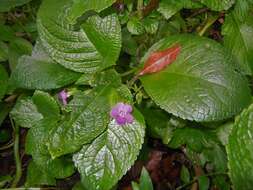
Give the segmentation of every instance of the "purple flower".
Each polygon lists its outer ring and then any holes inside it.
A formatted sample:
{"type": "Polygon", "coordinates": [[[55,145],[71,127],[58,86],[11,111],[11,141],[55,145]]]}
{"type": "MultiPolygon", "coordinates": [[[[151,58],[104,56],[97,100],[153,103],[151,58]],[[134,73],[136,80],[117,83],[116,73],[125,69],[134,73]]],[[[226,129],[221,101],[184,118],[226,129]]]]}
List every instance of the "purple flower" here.
{"type": "Polygon", "coordinates": [[[62,105],[67,105],[67,100],[69,96],[68,92],[66,90],[62,90],[62,91],[58,93],[58,96],[59,100],[64,104],[62,105]]]}
{"type": "Polygon", "coordinates": [[[125,104],[121,102],[119,103],[117,103],[112,109],[110,113],[110,116],[116,120],[117,124],[122,125],[129,124],[127,123],[132,123],[133,121],[133,116],[131,115],[132,109],[131,105],[125,104]]]}

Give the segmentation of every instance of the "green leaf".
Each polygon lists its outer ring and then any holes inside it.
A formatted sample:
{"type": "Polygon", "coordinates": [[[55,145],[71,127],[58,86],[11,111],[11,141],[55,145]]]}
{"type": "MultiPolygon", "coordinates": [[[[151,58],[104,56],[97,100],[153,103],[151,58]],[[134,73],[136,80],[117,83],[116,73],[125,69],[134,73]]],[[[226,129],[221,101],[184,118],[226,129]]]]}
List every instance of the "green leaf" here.
{"type": "Polygon", "coordinates": [[[127,28],[130,33],[134,35],[140,35],[144,33],[145,31],[145,29],[143,24],[137,17],[133,17],[128,21],[127,26],[127,28]]]}
{"type": "Polygon", "coordinates": [[[27,173],[26,182],[25,186],[28,187],[39,185],[56,185],[56,181],[55,178],[54,178],[47,173],[42,170],[41,169],[40,167],[36,165],[33,161],[31,161],[28,166],[27,173]]]}
{"type": "Polygon", "coordinates": [[[29,130],[26,140],[26,146],[25,144],[26,152],[27,154],[32,155],[33,160],[36,165],[49,176],[53,177],[54,178],[65,178],[73,174],[74,173],[74,169],[73,162],[69,159],[65,157],[55,158],[57,159],[52,159],[49,153],[47,146],[50,133],[49,133],[51,129],[55,127],[56,125],[57,120],[53,121],[47,120],[43,120],[37,123],[37,125],[29,130]]]}
{"type": "Polygon", "coordinates": [[[140,181],[139,188],[142,190],[142,189],[145,190],[143,189],[148,190],[153,190],[153,186],[152,181],[147,170],[146,171],[145,167],[143,167],[140,178],[140,181]]]}
{"type": "Polygon", "coordinates": [[[216,129],[216,132],[217,136],[222,144],[222,145],[226,146],[228,144],[228,140],[229,136],[232,131],[233,125],[235,123],[231,122],[227,122],[229,123],[226,123],[220,126],[216,129]]]}
{"type": "Polygon", "coordinates": [[[138,183],[137,183],[133,181],[131,183],[133,190],[140,190],[138,183]]]}
{"type": "Polygon", "coordinates": [[[244,21],[247,19],[249,20],[248,15],[249,12],[252,7],[253,3],[253,0],[241,0],[236,2],[235,7],[233,11],[233,13],[237,19],[238,19],[243,22],[244,21]]]}
{"type": "Polygon", "coordinates": [[[145,63],[151,53],[156,51],[163,50],[176,44],[181,45],[181,51],[175,61],[162,71],[157,73],[143,76],[141,80],[145,90],[155,103],[168,112],[184,119],[199,121],[217,121],[229,118],[240,112],[243,108],[249,104],[251,98],[248,84],[244,77],[239,73],[237,71],[231,56],[221,45],[214,41],[206,38],[192,35],[175,35],[164,39],[152,46],[140,62],[145,63]]]}
{"type": "Polygon", "coordinates": [[[130,32],[128,31],[126,27],[122,29],[122,50],[130,55],[136,55],[137,50],[138,46],[136,41],[134,39],[130,32]]]}
{"type": "Polygon", "coordinates": [[[26,128],[30,128],[37,124],[37,122],[43,119],[43,115],[40,113],[39,113],[37,108],[30,97],[27,97],[19,99],[15,106],[10,113],[12,118],[15,120],[16,124],[22,127],[26,128]]]}
{"type": "Polygon", "coordinates": [[[0,64],[0,100],[3,98],[6,92],[8,86],[8,82],[9,78],[8,74],[5,68],[0,64]]]}
{"type": "Polygon", "coordinates": [[[224,46],[230,50],[235,57],[238,64],[241,68],[244,73],[250,75],[252,75],[253,67],[253,41],[252,37],[253,33],[253,27],[252,14],[249,14],[247,19],[243,22],[240,22],[239,19],[236,14],[232,13],[229,14],[225,16],[225,22],[222,28],[222,33],[224,36],[224,46]]]}
{"type": "Polygon", "coordinates": [[[216,144],[215,139],[216,141],[214,134],[212,134],[210,130],[207,130],[199,128],[194,128],[186,127],[184,128],[176,128],[173,132],[173,136],[168,146],[172,148],[178,148],[182,146],[183,145],[185,145],[196,152],[200,152],[205,149],[211,148],[216,144]]]}
{"type": "Polygon", "coordinates": [[[25,97],[18,100],[18,101],[10,113],[12,118],[15,120],[16,124],[20,125],[21,127],[30,128],[34,126],[40,121],[45,118],[48,119],[54,120],[59,117],[59,109],[57,104],[55,100],[48,94],[44,92],[38,91],[36,91],[33,96],[32,98],[28,97],[25,97]]]}
{"type": "Polygon", "coordinates": [[[118,102],[127,100],[121,95],[119,89],[115,89],[111,83],[106,84],[108,85],[100,86],[86,93],[80,93],[75,95],[73,99],[68,105],[67,109],[71,111],[70,117],[68,116],[55,128],[51,132],[49,144],[49,151],[53,157],[57,157],[65,154],[74,152],[78,150],[85,144],[89,143],[93,140],[104,131],[106,130],[110,118],[109,115],[111,107],[115,105],[118,102]]]}
{"type": "Polygon", "coordinates": [[[200,0],[200,2],[204,4],[209,8],[212,10],[217,11],[227,10],[232,7],[232,6],[235,2],[235,0],[200,0]]]}
{"type": "Polygon", "coordinates": [[[190,179],[190,173],[188,169],[189,168],[187,168],[183,165],[181,169],[180,175],[180,179],[185,183],[189,183],[190,179]]]}
{"type": "Polygon", "coordinates": [[[65,0],[60,1],[56,0],[44,0],[39,10],[37,22],[39,35],[42,45],[53,60],[67,68],[77,72],[92,73],[105,69],[115,64],[120,52],[121,46],[121,31],[120,24],[116,15],[111,15],[101,18],[97,15],[89,17],[80,27],[80,31],[76,31],[76,19],[88,10],[94,10],[99,11],[111,5],[114,1],[110,0],[104,1],[99,0],[93,1],[83,1],[77,0],[73,1],[65,0]],[[65,11],[67,9],[70,11],[65,11]]]}
{"type": "Polygon", "coordinates": [[[226,148],[227,148],[228,162],[229,174],[235,190],[243,189],[248,190],[252,189],[253,179],[253,164],[252,166],[253,158],[253,153],[252,149],[253,145],[253,124],[252,126],[253,118],[253,105],[251,105],[245,110],[237,117],[231,133],[229,138],[229,142],[226,148]]]}
{"type": "Polygon", "coordinates": [[[8,48],[7,44],[3,43],[5,42],[0,41],[0,62],[3,62],[7,60],[8,58],[8,48]]]}
{"type": "Polygon", "coordinates": [[[34,56],[30,57],[28,56],[24,56],[19,59],[19,63],[18,64],[12,73],[11,76],[10,80],[12,85],[19,88],[32,89],[44,89],[42,90],[54,89],[62,87],[72,83],[76,81],[81,75],[78,73],[68,70],[60,65],[55,63],[50,60],[40,60],[34,56]]]}
{"type": "Polygon", "coordinates": [[[175,14],[179,11],[184,8],[192,9],[197,8],[201,8],[203,5],[200,3],[196,1],[188,0],[169,0],[171,1],[165,0],[161,0],[159,4],[158,12],[159,12],[167,19],[169,19],[175,14]]]}
{"type": "MultiPolygon", "coordinates": [[[[6,25],[0,23],[0,41],[5,41],[9,42],[13,40],[15,37],[15,33],[14,31],[10,26],[6,25]]],[[[0,8],[1,10],[1,6],[0,8]]]]}
{"type": "Polygon", "coordinates": [[[204,176],[200,176],[199,178],[198,176],[198,180],[199,190],[208,190],[209,188],[210,182],[208,177],[204,176]]]}
{"type": "Polygon", "coordinates": [[[9,45],[9,50],[8,55],[9,63],[11,70],[14,70],[16,66],[18,63],[18,59],[23,55],[30,55],[32,51],[32,44],[28,41],[22,38],[16,38],[16,39],[11,41],[9,45]]]}
{"type": "Polygon", "coordinates": [[[78,153],[74,155],[73,159],[77,168],[81,174],[83,183],[85,187],[91,190],[108,190],[114,186],[117,182],[129,169],[136,159],[140,149],[144,140],[144,134],[145,130],[144,125],[144,121],[142,116],[135,108],[133,115],[135,119],[133,123],[122,126],[118,125],[115,120],[111,120],[106,131],[99,136],[90,144],[84,145],[82,149],[78,153]]]}
{"type": "Polygon", "coordinates": [[[171,139],[172,135],[173,126],[169,123],[169,117],[167,113],[161,110],[149,108],[150,109],[146,108],[147,109],[141,109],[141,111],[145,118],[147,125],[147,130],[149,135],[154,138],[161,138],[164,144],[168,144],[171,139]]]}
{"type": "Polygon", "coordinates": [[[157,18],[147,18],[149,17],[145,18],[143,21],[143,24],[145,29],[148,34],[155,34],[157,32],[159,24],[159,20],[158,22],[157,18]]]}
{"type": "Polygon", "coordinates": [[[31,1],[32,0],[1,0],[0,3],[0,12],[6,12],[11,10],[12,8],[23,5],[31,1]]]}

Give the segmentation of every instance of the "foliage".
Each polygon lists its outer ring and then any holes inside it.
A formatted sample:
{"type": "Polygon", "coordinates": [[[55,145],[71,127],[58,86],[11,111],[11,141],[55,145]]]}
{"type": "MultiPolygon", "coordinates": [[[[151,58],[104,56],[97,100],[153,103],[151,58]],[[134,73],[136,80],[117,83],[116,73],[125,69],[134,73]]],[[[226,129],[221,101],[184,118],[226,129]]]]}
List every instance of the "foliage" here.
{"type": "MultiPolygon", "coordinates": [[[[80,174],[80,180],[72,189],[107,190],[116,189],[119,181],[142,155],[147,145],[144,141],[148,141],[152,138],[160,139],[164,145],[174,150],[180,150],[187,156],[190,164],[180,166],[180,189],[186,188],[197,183],[200,189],[251,189],[253,184],[252,119],[253,110],[252,103],[253,41],[252,0],[237,1],[233,0],[136,0],[5,0],[1,0],[0,6],[0,151],[8,150],[12,145],[17,174],[11,176],[13,172],[0,177],[0,187],[26,187],[57,186],[59,180],[66,180],[73,175],[80,174]],[[110,115],[112,109],[120,103],[128,106],[128,115],[131,119],[120,122],[110,115]],[[20,152],[31,156],[26,172],[22,173],[23,156],[20,152]],[[61,92],[65,93],[64,102],[60,97],[61,92]],[[19,179],[26,174],[24,183],[19,179]],[[197,172],[196,168],[200,168],[201,172],[197,172]]],[[[139,182],[131,182],[133,189],[153,190],[157,187],[152,184],[153,176],[143,167],[139,182]]],[[[124,118],[124,113],[119,109],[117,114],[124,118]]]]}

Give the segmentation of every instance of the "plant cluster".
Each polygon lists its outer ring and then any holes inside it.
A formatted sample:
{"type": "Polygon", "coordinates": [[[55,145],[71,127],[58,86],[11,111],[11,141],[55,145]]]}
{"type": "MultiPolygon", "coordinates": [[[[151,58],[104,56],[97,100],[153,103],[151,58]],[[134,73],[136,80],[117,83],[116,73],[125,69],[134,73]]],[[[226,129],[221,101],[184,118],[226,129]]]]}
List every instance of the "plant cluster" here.
{"type": "MultiPolygon", "coordinates": [[[[179,150],[185,154],[191,164],[182,164],[180,183],[170,189],[197,189],[196,184],[200,190],[214,189],[227,190],[232,188],[236,190],[251,190],[253,185],[253,109],[252,100],[253,48],[253,0],[32,0],[1,0],[0,5],[0,148],[0,160],[4,159],[3,153],[13,147],[16,174],[0,176],[0,187],[29,187],[56,186],[58,179],[66,179],[76,173],[80,173],[80,181],[72,189],[103,190],[117,189],[118,182],[137,161],[145,157],[149,139],[160,139],[163,145],[171,149],[179,150]],[[25,182],[20,182],[23,167],[23,154],[31,156],[25,174],[25,182]]],[[[150,190],[154,188],[147,169],[143,168],[139,182],[132,182],[132,190],[150,190]]]]}

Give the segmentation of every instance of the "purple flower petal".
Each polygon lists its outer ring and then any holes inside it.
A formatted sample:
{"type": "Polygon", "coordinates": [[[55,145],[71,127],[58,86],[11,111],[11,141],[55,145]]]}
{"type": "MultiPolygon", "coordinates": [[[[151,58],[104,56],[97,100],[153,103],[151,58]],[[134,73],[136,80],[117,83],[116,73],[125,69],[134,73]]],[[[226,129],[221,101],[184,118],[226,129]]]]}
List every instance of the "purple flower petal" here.
{"type": "Polygon", "coordinates": [[[119,103],[117,103],[112,109],[110,113],[110,116],[116,120],[116,122],[120,125],[124,125],[128,123],[132,123],[133,121],[133,116],[131,114],[132,110],[132,106],[127,104],[125,104],[121,102],[119,103]]]}
{"type": "Polygon", "coordinates": [[[67,99],[69,96],[67,91],[66,90],[62,90],[62,91],[58,93],[58,96],[59,100],[64,104],[62,105],[67,105],[67,99]]]}
{"type": "Polygon", "coordinates": [[[131,123],[129,124],[133,123],[134,118],[133,117],[131,114],[127,114],[125,118],[127,123],[131,123]]]}
{"type": "Polygon", "coordinates": [[[121,117],[117,117],[116,119],[115,117],[117,124],[121,125],[125,125],[126,123],[127,122],[125,118],[121,117]]]}

